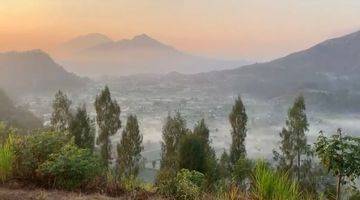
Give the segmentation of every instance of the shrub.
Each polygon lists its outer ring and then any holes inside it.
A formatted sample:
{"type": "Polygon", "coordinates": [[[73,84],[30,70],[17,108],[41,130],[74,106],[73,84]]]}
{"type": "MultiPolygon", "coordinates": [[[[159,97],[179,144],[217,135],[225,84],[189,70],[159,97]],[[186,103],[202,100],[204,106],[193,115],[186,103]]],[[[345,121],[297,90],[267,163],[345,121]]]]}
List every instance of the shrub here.
{"type": "Polygon", "coordinates": [[[253,164],[252,160],[245,158],[240,158],[236,163],[233,169],[232,177],[233,181],[239,185],[243,185],[245,179],[250,177],[253,167],[254,164],[253,164]]]}
{"type": "Polygon", "coordinates": [[[36,169],[43,163],[47,160],[52,153],[57,152],[64,146],[68,143],[69,139],[64,133],[58,132],[48,131],[44,131],[34,135],[23,136],[14,141],[14,147],[15,159],[13,163],[13,172],[16,177],[19,178],[31,180],[36,180],[36,169]]]}
{"type": "Polygon", "coordinates": [[[7,180],[12,174],[12,164],[14,160],[14,148],[13,150],[14,137],[13,135],[9,135],[4,144],[1,145],[0,150],[0,181],[3,182],[7,180]]]}
{"type": "Polygon", "coordinates": [[[277,173],[272,171],[268,165],[265,162],[261,161],[256,165],[253,177],[253,187],[252,194],[254,197],[254,199],[263,200],[297,200],[301,199],[301,194],[299,190],[298,184],[290,180],[286,174],[277,173]]]}
{"type": "Polygon", "coordinates": [[[158,188],[159,193],[166,196],[171,196],[175,195],[176,191],[176,182],[175,177],[176,179],[176,173],[174,170],[168,169],[163,169],[158,172],[156,180],[156,184],[158,188]]]}
{"type": "Polygon", "coordinates": [[[202,193],[203,183],[204,185],[205,178],[204,174],[201,173],[196,171],[190,171],[186,169],[182,169],[177,173],[176,180],[176,188],[177,186],[176,193],[176,198],[179,199],[187,199],[185,200],[192,199],[199,199],[202,193]]]}
{"type": "Polygon", "coordinates": [[[102,174],[103,170],[103,166],[100,164],[102,163],[100,157],[95,155],[88,149],[79,149],[76,145],[72,142],[63,147],[58,153],[50,154],[49,159],[40,165],[38,171],[41,177],[42,177],[54,186],[60,188],[70,189],[75,189],[79,187],[84,185],[89,182],[93,179],[102,174]]]}

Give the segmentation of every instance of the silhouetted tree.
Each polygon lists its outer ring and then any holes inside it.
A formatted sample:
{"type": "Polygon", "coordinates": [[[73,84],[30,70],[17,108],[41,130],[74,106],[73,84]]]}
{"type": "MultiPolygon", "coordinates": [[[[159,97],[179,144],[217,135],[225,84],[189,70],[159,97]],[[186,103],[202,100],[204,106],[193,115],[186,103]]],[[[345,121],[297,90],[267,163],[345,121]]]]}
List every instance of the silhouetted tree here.
{"type": "Polygon", "coordinates": [[[177,171],[179,169],[178,156],[179,145],[181,138],[189,132],[189,131],[186,127],[186,123],[185,119],[181,116],[179,112],[177,112],[173,117],[169,115],[167,118],[165,123],[163,127],[162,133],[161,154],[161,161],[160,165],[161,169],[165,168],[177,171]]]}
{"type": "MultiPolygon", "coordinates": [[[[308,162],[309,160],[305,158],[311,155],[310,147],[307,144],[307,138],[305,132],[308,131],[308,126],[307,117],[305,111],[305,102],[304,97],[301,95],[296,98],[292,107],[288,111],[288,117],[286,121],[286,128],[284,128],[280,134],[281,139],[280,146],[280,153],[274,151],[274,157],[279,163],[279,168],[290,172],[296,172],[297,179],[300,183],[301,179],[301,175],[302,167],[301,165],[302,157],[305,157],[304,161],[308,162]]],[[[303,170],[307,171],[304,167],[303,170]]]]}
{"type": "Polygon", "coordinates": [[[95,130],[94,123],[90,118],[87,113],[85,104],[83,105],[78,107],[76,113],[72,119],[70,125],[69,130],[70,134],[74,137],[74,141],[77,146],[81,148],[86,148],[92,150],[93,150],[94,146],[95,138],[95,130]]]}
{"type": "Polygon", "coordinates": [[[141,152],[143,149],[142,141],[143,139],[142,135],[140,134],[138,122],[136,115],[129,115],[127,119],[127,123],[125,128],[122,133],[122,137],[120,142],[117,147],[118,159],[117,158],[118,168],[119,172],[121,176],[127,177],[137,177],[140,167],[140,162],[142,157],[141,152]]]}
{"type": "Polygon", "coordinates": [[[96,119],[97,124],[99,129],[99,134],[97,142],[101,147],[101,155],[105,165],[108,166],[109,162],[111,158],[111,145],[109,137],[113,135],[121,128],[120,113],[121,112],[120,107],[115,100],[111,100],[111,95],[108,87],[106,86],[99,96],[97,96],[95,102],[95,109],[97,114],[96,119]]]}
{"type": "Polygon", "coordinates": [[[191,170],[195,170],[202,173],[206,173],[206,159],[207,153],[206,144],[203,140],[199,135],[192,134],[188,134],[184,136],[183,136],[180,143],[179,155],[179,159],[180,169],[184,169],[183,168],[191,170]]]}
{"type": "Polygon", "coordinates": [[[230,149],[230,161],[232,166],[234,166],[239,159],[242,158],[246,157],[246,154],[245,141],[247,129],[246,127],[248,118],[247,119],[246,111],[240,96],[235,100],[235,103],[229,116],[229,120],[232,128],[231,134],[232,138],[232,143],[230,149]]]}

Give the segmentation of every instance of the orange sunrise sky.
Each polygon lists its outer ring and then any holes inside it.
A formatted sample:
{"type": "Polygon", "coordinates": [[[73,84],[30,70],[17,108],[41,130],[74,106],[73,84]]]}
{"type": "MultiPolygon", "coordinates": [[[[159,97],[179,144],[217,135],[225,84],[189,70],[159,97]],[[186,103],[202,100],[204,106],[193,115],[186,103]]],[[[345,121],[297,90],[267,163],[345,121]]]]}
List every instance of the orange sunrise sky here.
{"type": "Polygon", "coordinates": [[[360,0],[222,0],[0,0],[0,51],[21,50],[38,48],[49,51],[57,45],[76,36],[94,32],[105,34],[115,40],[131,38],[135,35],[145,33],[160,41],[173,46],[183,51],[199,55],[230,59],[269,60],[296,51],[301,50],[329,38],[349,33],[360,29],[360,0]]]}

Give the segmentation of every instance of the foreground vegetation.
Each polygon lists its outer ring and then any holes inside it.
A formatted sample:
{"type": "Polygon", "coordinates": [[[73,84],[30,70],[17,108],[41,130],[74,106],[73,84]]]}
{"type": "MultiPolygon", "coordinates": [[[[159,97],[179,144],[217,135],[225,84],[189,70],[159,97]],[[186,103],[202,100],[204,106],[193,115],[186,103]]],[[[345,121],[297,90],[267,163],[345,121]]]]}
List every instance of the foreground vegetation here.
{"type": "Polygon", "coordinates": [[[4,184],[13,181],[31,184],[42,188],[101,193],[111,196],[118,196],[136,193],[154,194],[171,199],[243,199],[266,200],[329,199],[359,199],[360,194],[353,183],[360,174],[360,139],[346,135],[339,129],[337,133],[330,137],[321,132],[316,143],[312,145],[308,144],[306,134],[309,127],[305,110],[305,100],[301,95],[295,99],[294,105],[290,107],[285,125],[280,134],[279,148],[274,150],[274,160],[252,160],[247,157],[245,144],[247,133],[247,116],[245,107],[240,97],[237,98],[229,117],[232,141],[229,151],[224,151],[221,156],[217,157],[209,139],[209,130],[204,119],[200,119],[193,129],[186,127],[186,121],[179,112],[167,117],[163,126],[160,167],[154,184],[141,182],[137,177],[142,167],[141,151],[143,150],[142,137],[136,115],[129,115],[121,134],[121,141],[116,145],[117,156],[114,157],[110,136],[116,135],[122,126],[120,118],[121,110],[116,100],[112,100],[109,88],[105,87],[103,91],[97,96],[94,104],[97,115],[94,120],[89,117],[84,104],[72,110],[71,102],[63,92],[59,91],[55,96],[51,121],[51,126],[42,128],[26,135],[4,123],[0,123],[0,181],[4,184]]]}

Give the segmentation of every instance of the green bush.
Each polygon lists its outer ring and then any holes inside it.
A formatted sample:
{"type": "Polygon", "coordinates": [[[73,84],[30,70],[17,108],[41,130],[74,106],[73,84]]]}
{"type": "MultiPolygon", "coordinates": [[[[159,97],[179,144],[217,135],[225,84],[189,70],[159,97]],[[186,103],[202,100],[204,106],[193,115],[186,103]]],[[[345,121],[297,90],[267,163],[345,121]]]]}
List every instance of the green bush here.
{"type": "Polygon", "coordinates": [[[264,200],[297,200],[302,199],[301,194],[299,190],[298,184],[288,178],[286,174],[276,173],[269,167],[267,163],[260,161],[256,165],[254,172],[253,179],[253,183],[252,194],[255,199],[264,200]]]}
{"type": "Polygon", "coordinates": [[[44,131],[33,135],[18,137],[14,142],[14,147],[15,159],[13,163],[13,174],[18,178],[32,180],[32,181],[36,180],[36,169],[43,163],[47,160],[52,153],[58,152],[61,148],[67,144],[69,140],[67,136],[63,133],[59,132],[48,131],[44,131]]]}
{"type": "Polygon", "coordinates": [[[165,196],[171,196],[175,195],[176,191],[176,182],[175,177],[176,179],[176,174],[174,170],[168,169],[163,169],[159,171],[156,178],[156,183],[155,183],[158,188],[159,193],[165,196]]]}
{"type": "Polygon", "coordinates": [[[72,142],[63,147],[58,153],[50,154],[49,159],[40,165],[37,171],[40,175],[43,178],[49,183],[54,186],[60,188],[70,189],[75,189],[79,187],[84,185],[92,180],[102,174],[104,167],[100,164],[102,163],[100,157],[95,155],[88,149],[80,149],[72,142]]]}
{"type": "Polygon", "coordinates": [[[240,158],[236,163],[233,169],[232,177],[233,181],[239,185],[243,185],[245,179],[250,177],[254,165],[252,161],[252,160],[245,158],[240,158]]]}
{"type": "Polygon", "coordinates": [[[194,199],[199,199],[202,193],[203,186],[204,184],[205,178],[204,174],[201,173],[196,171],[190,171],[186,169],[182,169],[177,173],[176,180],[176,188],[177,186],[176,193],[176,198],[179,199],[187,199],[185,200],[194,199]]]}
{"type": "Polygon", "coordinates": [[[1,145],[0,150],[0,181],[3,182],[7,180],[12,174],[12,164],[14,160],[15,155],[14,154],[13,144],[14,142],[14,137],[13,135],[9,135],[4,144],[1,145]]]}

